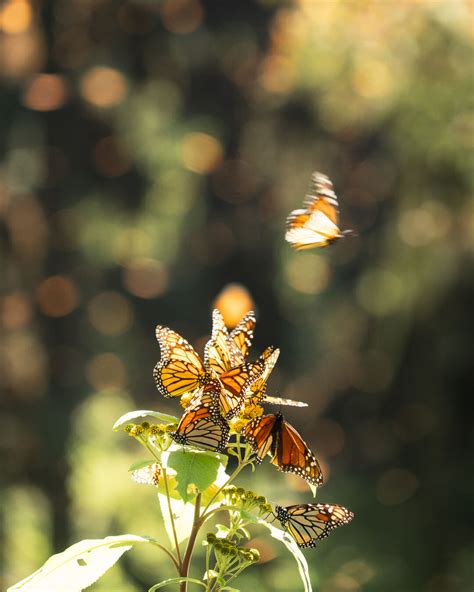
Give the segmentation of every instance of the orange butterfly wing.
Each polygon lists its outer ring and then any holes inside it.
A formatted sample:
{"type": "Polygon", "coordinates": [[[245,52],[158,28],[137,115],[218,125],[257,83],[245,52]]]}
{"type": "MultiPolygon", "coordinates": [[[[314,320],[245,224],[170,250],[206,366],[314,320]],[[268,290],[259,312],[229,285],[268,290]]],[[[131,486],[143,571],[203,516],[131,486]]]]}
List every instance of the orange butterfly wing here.
{"type": "Polygon", "coordinates": [[[212,371],[219,375],[230,370],[235,367],[243,364],[249,349],[253,335],[253,329],[255,325],[255,317],[253,312],[249,312],[239,323],[235,329],[229,334],[223,318],[222,314],[218,309],[214,309],[212,316],[213,320],[213,326],[211,338],[205,346],[204,363],[207,370],[212,371]]]}
{"type": "Polygon", "coordinates": [[[274,448],[274,456],[271,461],[280,471],[294,473],[313,485],[320,486],[323,482],[323,477],[321,469],[316,457],[293,426],[281,418],[281,422],[276,440],[276,444],[274,448]]]}
{"type": "Polygon", "coordinates": [[[204,364],[207,370],[218,376],[243,362],[243,358],[235,343],[231,340],[222,315],[218,309],[214,309],[212,316],[213,320],[211,339],[207,342],[204,352],[204,364]]]}
{"type": "Polygon", "coordinates": [[[273,434],[277,417],[278,416],[272,414],[253,419],[243,428],[242,433],[252,448],[254,453],[255,453],[257,462],[261,463],[263,459],[270,450],[274,441],[274,434],[273,434]]]}
{"type": "Polygon", "coordinates": [[[310,214],[318,210],[325,214],[337,227],[339,223],[339,204],[331,181],[326,175],[316,172],[312,176],[312,190],[305,203],[308,213],[310,214]]]}
{"type": "Polygon", "coordinates": [[[275,365],[280,353],[280,349],[269,346],[262,354],[255,364],[260,364],[262,368],[262,372],[258,378],[250,387],[250,398],[256,398],[257,403],[264,397],[266,388],[266,383],[275,365]]]}
{"type": "Polygon", "coordinates": [[[229,428],[227,422],[219,415],[218,408],[218,390],[219,386],[215,382],[206,386],[203,390],[196,395],[184,413],[175,432],[171,432],[171,436],[178,444],[190,445],[220,452],[224,452],[229,439],[229,428]]]}
{"type": "Polygon", "coordinates": [[[243,358],[245,359],[252,343],[253,335],[256,322],[254,311],[249,311],[241,320],[235,328],[230,332],[230,338],[235,344],[241,353],[243,358]]]}
{"type": "Polygon", "coordinates": [[[156,385],[160,393],[166,397],[180,396],[185,393],[194,391],[208,380],[202,361],[190,344],[177,333],[166,327],[158,326],[156,330],[156,335],[161,351],[161,358],[155,367],[153,373],[156,385]]]}
{"type": "Polygon", "coordinates": [[[287,218],[287,230],[285,238],[295,249],[304,249],[326,246],[350,231],[341,232],[339,228],[339,209],[337,197],[334,191],[332,182],[326,175],[316,172],[312,174],[310,193],[305,197],[304,208],[292,211],[287,218]]]}

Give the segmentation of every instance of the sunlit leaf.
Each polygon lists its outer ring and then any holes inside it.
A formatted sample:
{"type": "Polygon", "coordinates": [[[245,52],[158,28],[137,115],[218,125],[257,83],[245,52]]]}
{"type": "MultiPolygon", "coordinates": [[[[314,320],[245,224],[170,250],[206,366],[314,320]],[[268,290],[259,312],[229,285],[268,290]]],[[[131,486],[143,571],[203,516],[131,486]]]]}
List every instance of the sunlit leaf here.
{"type": "Polygon", "coordinates": [[[79,592],[92,584],[114,565],[119,558],[135,544],[140,543],[152,543],[152,539],[129,534],[117,536],[112,536],[101,539],[84,540],[71,546],[63,552],[50,557],[41,568],[23,580],[9,588],[8,592],[66,592],[79,592]]]}
{"type": "Polygon", "coordinates": [[[161,422],[168,423],[176,423],[179,421],[176,417],[163,413],[155,411],[149,410],[137,410],[135,411],[129,412],[123,415],[114,423],[113,428],[114,431],[117,431],[133,421],[147,417],[152,417],[157,420],[161,422]]]}
{"type": "Polygon", "coordinates": [[[195,496],[196,490],[203,492],[216,480],[220,467],[226,467],[227,456],[211,452],[185,449],[181,447],[163,455],[163,460],[167,467],[173,469],[176,473],[177,484],[176,488],[184,502],[187,502],[195,496]]]}

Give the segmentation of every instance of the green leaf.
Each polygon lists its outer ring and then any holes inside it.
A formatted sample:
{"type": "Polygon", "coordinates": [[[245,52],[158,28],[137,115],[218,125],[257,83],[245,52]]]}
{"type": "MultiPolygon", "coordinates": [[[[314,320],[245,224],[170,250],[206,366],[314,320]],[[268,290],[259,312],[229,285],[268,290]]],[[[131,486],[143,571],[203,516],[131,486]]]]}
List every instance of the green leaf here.
{"type": "Polygon", "coordinates": [[[227,460],[227,456],[216,453],[204,451],[191,450],[181,447],[163,455],[163,460],[167,467],[173,469],[176,473],[177,484],[176,489],[180,495],[183,501],[187,502],[194,497],[193,486],[202,492],[216,480],[220,466],[225,467],[227,460]]]}
{"type": "Polygon", "coordinates": [[[249,514],[249,521],[255,522],[264,526],[269,530],[272,537],[284,544],[289,551],[294,557],[297,563],[300,576],[303,584],[304,592],[312,592],[312,588],[309,574],[308,565],[305,557],[293,538],[286,532],[274,526],[270,523],[263,519],[249,514]]]}
{"type": "Polygon", "coordinates": [[[41,568],[26,578],[9,588],[7,592],[65,592],[79,592],[92,584],[114,565],[119,558],[135,544],[140,543],[152,543],[153,539],[128,534],[119,536],[112,536],[102,539],[84,540],[71,546],[63,552],[50,557],[41,568]]]}
{"type": "Polygon", "coordinates": [[[113,426],[113,430],[117,431],[122,428],[128,424],[133,422],[138,419],[142,419],[146,417],[152,417],[157,420],[166,423],[176,423],[179,421],[176,417],[163,413],[155,411],[149,410],[138,410],[130,412],[123,415],[117,420],[113,426]]]}
{"type": "Polygon", "coordinates": [[[136,461],[129,466],[128,472],[130,472],[141,469],[142,468],[150,465],[156,463],[156,459],[150,459],[148,460],[136,461]]]}
{"type": "Polygon", "coordinates": [[[187,577],[174,577],[176,578],[171,578],[163,581],[151,587],[147,592],[154,592],[159,589],[170,584],[185,582],[193,583],[198,584],[205,588],[206,588],[206,584],[199,580],[193,578],[187,577]]]}

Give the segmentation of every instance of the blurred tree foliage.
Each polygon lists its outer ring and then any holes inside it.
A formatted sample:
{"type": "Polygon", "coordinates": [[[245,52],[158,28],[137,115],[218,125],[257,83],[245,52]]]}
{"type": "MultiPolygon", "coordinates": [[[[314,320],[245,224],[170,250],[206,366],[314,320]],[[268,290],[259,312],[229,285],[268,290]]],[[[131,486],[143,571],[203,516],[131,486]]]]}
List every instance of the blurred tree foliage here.
{"type": "MultiPolygon", "coordinates": [[[[200,347],[209,332],[211,306],[218,293],[232,282],[242,284],[249,292],[230,287],[221,295],[220,304],[229,311],[253,301],[259,316],[256,339],[258,350],[272,342],[283,350],[271,384],[273,392],[309,401],[310,412],[287,411],[321,457],[330,479],[317,500],[342,502],[356,512],[354,524],[307,553],[319,591],[452,592],[472,588],[469,469],[468,377],[472,308],[469,298],[473,231],[472,193],[473,95],[472,3],[460,0],[345,1],[317,0],[219,2],[215,0],[50,0],[4,0],[0,5],[0,119],[1,412],[0,447],[2,454],[1,515],[3,587],[33,571],[48,555],[81,538],[149,529],[149,522],[160,523],[152,493],[128,481],[126,471],[136,449],[109,430],[116,416],[135,406],[177,411],[174,404],[159,400],[150,374],[159,354],[153,334],[155,324],[169,324],[200,347]],[[343,227],[355,228],[358,235],[324,251],[294,253],[283,241],[285,215],[300,203],[314,168],[332,176],[342,204],[343,227]]],[[[262,563],[244,581],[245,589],[297,590],[294,568],[257,531],[252,546],[261,546],[262,563]]],[[[93,590],[141,590],[156,579],[157,557],[135,554],[93,590]]],[[[310,499],[293,479],[271,473],[272,488],[262,492],[281,504],[310,499]]],[[[246,486],[265,490],[265,483],[248,476],[246,486]]]]}

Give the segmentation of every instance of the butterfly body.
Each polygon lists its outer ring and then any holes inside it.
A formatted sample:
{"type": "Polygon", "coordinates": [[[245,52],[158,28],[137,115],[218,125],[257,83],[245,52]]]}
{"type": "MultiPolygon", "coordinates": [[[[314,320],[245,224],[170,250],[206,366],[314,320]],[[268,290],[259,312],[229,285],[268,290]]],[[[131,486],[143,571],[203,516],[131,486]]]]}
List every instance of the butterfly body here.
{"type": "Polygon", "coordinates": [[[337,197],[333,189],[333,184],[327,176],[318,172],[312,174],[312,182],[310,191],[305,200],[303,209],[293,210],[288,216],[286,221],[287,227],[285,238],[295,249],[302,250],[317,247],[325,247],[351,231],[341,231],[339,227],[339,209],[337,197]]]}
{"type": "Polygon", "coordinates": [[[284,507],[280,506],[275,506],[276,517],[287,531],[296,541],[299,547],[305,548],[310,547],[315,547],[317,542],[326,537],[336,528],[342,525],[347,524],[353,519],[354,514],[344,507],[337,504],[298,504],[284,507]]]}
{"type": "Polygon", "coordinates": [[[265,415],[251,420],[244,428],[242,432],[254,451],[258,463],[269,453],[273,456],[270,462],[280,471],[293,473],[306,480],[309,484],[320,486],[323,482],[322,471],[315,456],[292,425],[286,421],[281,413],[265,415]]]}

